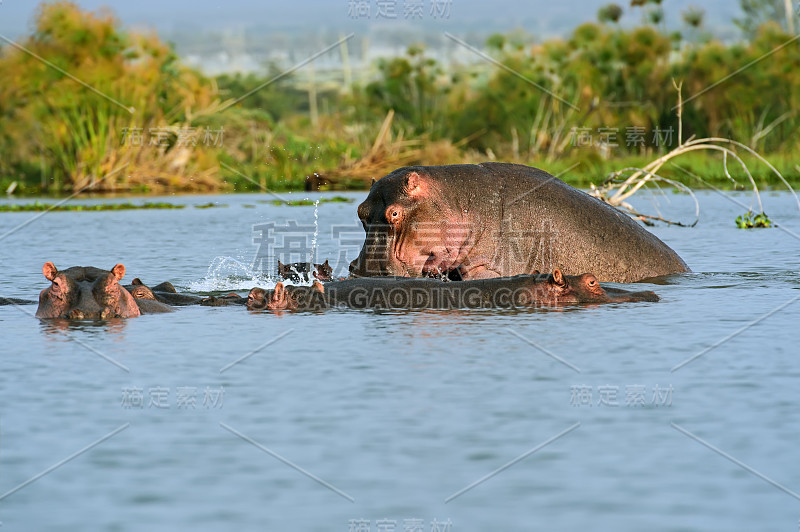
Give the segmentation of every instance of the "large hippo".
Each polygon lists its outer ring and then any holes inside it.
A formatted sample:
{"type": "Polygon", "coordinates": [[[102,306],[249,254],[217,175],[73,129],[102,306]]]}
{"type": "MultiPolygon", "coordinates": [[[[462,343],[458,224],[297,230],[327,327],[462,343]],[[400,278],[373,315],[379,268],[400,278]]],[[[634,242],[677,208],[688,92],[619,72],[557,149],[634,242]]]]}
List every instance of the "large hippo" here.
{"type": "Polygon", "coordinates": [[[141,312],[133,296],[118,283],[125,275],[125,265],[117,264],[110,271],[92,267],[72,267],[59,272],[52,262],[48,262],[43,265],[43,274],[52,284],[40,292],[36,318],[56,318],[101,320],[113,318],[126,318],[139,316],[141,312]]]}
{"type": "Polygon", "coordinates": [[[349,265],[352,276],[405,276],[416,277],[443,274],[464,280],[528,274],[535,270],[550,271],[558,268],[566,273],[597,272],[601,281],[631,282],[662,275],[689,271],[687,265],[673,250],[626,215],[541,170],[523,165],[500,163],[484,163],[476,165],[419,166],[401,168],[373,183],[366,200],[358,206],[358,215],[366,232],[366,240],[358,258],[349,265]]]}
{"type": "Polygon", "coordinates": [[[249,293],[247,306],[251,310],[317,310],[332,307],[402,309],[466,309],[489,308],[519,308],[594,303],[611,303],[660,300],[652,291],[633,292],[617,288],[604,289],[593,274],[567,276],[557,269],[549,275],[539,274],[456,282],[444,282],[432,279],[399,277],[356,278],[325,284],[315,281],[312,286],[285,286],[279,282],[273,290],[255,288],[249,293]]]}

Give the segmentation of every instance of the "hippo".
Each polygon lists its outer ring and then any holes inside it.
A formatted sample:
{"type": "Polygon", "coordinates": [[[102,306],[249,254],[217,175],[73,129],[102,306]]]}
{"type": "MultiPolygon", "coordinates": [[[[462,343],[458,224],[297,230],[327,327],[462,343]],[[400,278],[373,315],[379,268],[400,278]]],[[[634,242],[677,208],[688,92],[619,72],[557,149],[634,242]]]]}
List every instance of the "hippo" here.
{"type": "Polygon", "coordinates": [[[151,288],[143,283],[139,278],[135,278],[130,285],[124,286],[136,300],[138,305],[152,305],[149,302],[153,301],[170,306],[185,306],[192,305],[213,306],[246,305],[246,299],[234,293],[232,293],[222,296],[210,296],[206,297],[187,294],[180,294],[170,282],[163,282],[151,288]]]}
{"type": "Polygon", "coordinates": [[[593,274],[587,273],[575,276],[564,275],[558,268],[551,274],[536,274],[445,283],[434,279],[400,277],[354,278],[324,285],[316,280],[312,286],[285,286],[279,282],[273,290],[254,288],[249,293],[247,307],[251,310],[317,310],[331,307],[413,309],[455,309],[543,307],[580,304],[637,302],[658,302],[658,296],[650,291],[630,291],[619,288],[604,288],[593,274]]]}
{"type": "Polygon", "coordinates": [[[313,264],[309,262],[303,262],[284,264],[279,260],[278,263],[278,275],[282,278],[297,283],[310,281],[312,277],[321,281],[328,281],[332,280],[333,270],[327,259],[323,264],[313,264]]]}
{"type": "Polygon", "coordinates": [[[393,276],[422,277],[432,275],[456,276],[466,280],[529,274],[534,270],[551,271],[557,268],[564,273],[598,272],[600,282],[634,282],[648,278],[691,271],[676,252],[625,214],[537,168],[516,164],[487,162],[475,165],[417,166],[400,168],[373,183],[365,201],[358,206],[358,215],[367,235],[361,253],[350,265],[351,276],[393,276]]]}
{"type": "Polygon", "coordinates": [[[219,307],[224,306],[247,305],[247,298],[244,298],[235,293],[229,293],[229,294],[218,296],[210,296],[202,299],[199,304],[203,306],[219,307]]]}
{"type": "Polygon", "coordinates": [[[51,281],[51,286],[41,291],[36,317],[41,318],[56,318],[102,320],[113,318],[127,318],[139,316],[142,312],[131,294],[118,283],[125,276],[125,267],[121,264],[115,265],[110,271],[92,267],[72,267],[59,272],[52,262],[45,262],[42,270],[45,277],[51,281]]]}
{"type": "Polygon", "coordinates": [[[35,304],[35,301],[16,298],[12,298],[0,297],[0,306],[9,305],[24,305],[35,304]]]}
{"type": "Polygon", "coordinates": [[[173,306],[182,306],[200,304],[204,297],[185,294],[179,294],[173,285],[168,282],[161,283],[151,288],[143,283],[139,278],[135,278],[130,285],[124,286],[138,302],[145,300],[150,300],[173,306]]]}

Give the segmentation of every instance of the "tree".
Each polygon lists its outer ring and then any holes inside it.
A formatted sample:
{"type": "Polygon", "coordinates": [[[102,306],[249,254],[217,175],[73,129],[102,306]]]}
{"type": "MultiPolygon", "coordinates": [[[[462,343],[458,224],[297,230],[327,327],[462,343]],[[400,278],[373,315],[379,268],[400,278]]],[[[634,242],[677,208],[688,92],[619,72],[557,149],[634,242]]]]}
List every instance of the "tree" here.
{"type": "Polygon", "coordinates": [[[758,27],[767,22],[774,21],[779,23],[791,33],[794,33],[794,21],[795,11],[790,0],[740,0],[740,7],[744,16],[738,19],[734,19],[735,24],[750,38],[754,36],[758,27]]]}
{"type": "Polygon", "coordinates": [[[702,26],[704,18],[705,12],[702,8],[694,7],[696,6],[690,6],[688,9],[682,12],[682,17],[684,22],[693,29],[697,29],[702,26]]]}
{"type": "MultiPolygon", "coordinates": [[[[631,0],[630,7],[640,7],[646,10],[647,4],[652,4],[653,7],[643,12],[643,21],[657,26],[664,21],[664,12],[661,6],[663,0],[631,0]]],[[[665,31],[665,28],[661,29],[665,31]]]]}
{"type": "MultiPolygon", "coordinates": [[[[177,128],[189,129],[194,119],[216,104],[216,89],[211,81],[181,65],[173,49],[153,34],[125,31],[117,19],[108,13],[83,11],[72,2],[43,3],[38,9],[33,34],[20,40],[29,53],[23,53],[16,48],[6,47],[0,53],[0,151],[0,174],[31,174],[29,161],[38,159],[51,177],[53,190],[84,188],[99,178],[114,174],[118,177],[97,183],[102,187],[127,186],[128,176],[153,175],[171,167],[181,150],[174,150],[177,128]],[[142,136],[153,130],[158,131],[154,148],[144,142],[142,136]],[[44,64],[36,56],[48,59],[44,64]],[[125,166],[125,174],[116,172],[125,166]]],[[[216,164],[211,149],[183,164],[185,175],[208,170],[216,164]]]]}
{"type": "Polygon", "coordinates": [[[704,23],[705,11],[701,8],[694,6],[689,6],[689,8],[681,12],[682,21],[688,26],[688,36],[687,40],[692,41],[697,41],[698,39],[700,29],[704,23]]]}
{"type": "Polygon", "coordinates": [[[662,8],[658,7],[651,10],[647,13],[647,18],[653,25],[657,26],[663,21],[664,17],[664,12],[662,8]]]}
{"type": "Polygon", "coordinates": [[[600,8],[598,12],[598,20],[602,23],[610,22],[616,24],[620,19],[623,13],[623,9],[617,4],[611,3],[600,8]]]}

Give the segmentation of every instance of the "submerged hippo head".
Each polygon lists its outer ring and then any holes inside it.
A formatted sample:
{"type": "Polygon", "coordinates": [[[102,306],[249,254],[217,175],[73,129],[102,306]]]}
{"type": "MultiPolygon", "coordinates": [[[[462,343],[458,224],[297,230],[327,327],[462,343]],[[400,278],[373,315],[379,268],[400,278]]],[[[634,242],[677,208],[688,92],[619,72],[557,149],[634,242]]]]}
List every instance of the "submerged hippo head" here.
{"type": "Polygon", "coordinates": [[[537,282],[534,286],[537,298],[543,303],[563,304],[582,303],[599,303],[622,302],[649,301],[654,302],[659,300],[658,296],[650,291],[631,292],[623,289],[603,288],[594,274],[588,273],[573,276],[569,275],[563,275],[559,269],[555,269],[553,274],[547,275],[544,283],[537,282]]]}
{"type": "Polygon", "coordinates": [[[118,283],[125,275],[125,266],[119,263],[109,271],[91,267],[72,267],[59,272],[51,261],[43,264],[43,274],[53,284],[41,292],[36,316],[40,318],[56,318],[101,320],[120,317],[124,318],[139,316],[140,311],[132,295],[118,283]]]}
{"type": "Polygon", "coordinates": [[[309,276],[313,267],[310,262],[301,262],[284,264],[279,259],[278,264],[278,275],[283,279],[298,283],[309,280],[309,276]]]}
{"type": "Polygon", "coordinates": [[[321,281],[331,281],[333,278],[333,268],[329,265],[329,261],[326,259],[324,263],[320,264],[314,264],[315,269],[312,275],[317,279],[321,281]]]}
{"type": "Polygon", "coordinates": [[[131,284],[124,287],[135,299],[158,300],[153,290],[142,282],[139,278],[134,278],[131,284]]]}
{"type": "Polygon", "coordinates": [[[328,281],[332,280],[333,269],[329,264],[328,260],[321,264],[306,262],[291,263],[285,264],[278,260],[278,275],[283,279],[291,281],[295,283],[306,282],[315,278],[322,281],[328,281]]]}
{"type": "Polygon", "coordinates": [[[458,269],[465,259],[469,250],[472,237],[470,226],[461,211],[451,209],[439,188],[437,182],[420,170],[401,169],[392,173],[373,184],[367,198],[358,208],[358,215],[366,233],[366,240],[358,258],[351,263],[350,272],[355,277],[376,276],[406,276],[410,277],[435,276],[458,269]]]}
{"type": "Polygon", "coordinates": [[[326,292],[321,282],[315,280],[312,286],[284,286],[282,282],[277,283],[274,289],[253,288],[248,295],[246,307],[250,310],[289,310],[321,308],[326,305],[321,296],[326,292]]]}

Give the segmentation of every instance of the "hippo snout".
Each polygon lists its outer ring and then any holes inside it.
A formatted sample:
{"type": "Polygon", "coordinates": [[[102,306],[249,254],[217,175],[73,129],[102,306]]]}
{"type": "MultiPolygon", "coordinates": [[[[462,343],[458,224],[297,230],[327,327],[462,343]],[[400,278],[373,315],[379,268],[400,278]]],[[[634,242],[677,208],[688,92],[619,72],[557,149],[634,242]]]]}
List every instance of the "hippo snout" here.
{"type": "Polygon", "coordinates": [[[89,310],[76,308],[71,310],[61,317],[72,320],[106,320],[119,317],[119,315],[113,308],[107,307],[100,310],[89,310]]]}
{"type": "Polygon", "coordinates": [[[85,314],[82,310],[76,309],[74,309],[67,313],[66,318],[74,320],[81,320],[85,319],[85,314]]]}

